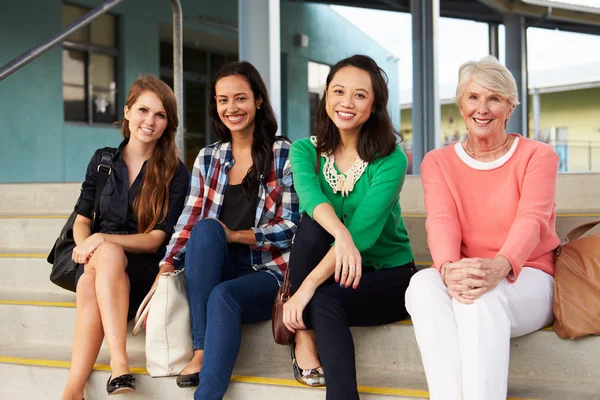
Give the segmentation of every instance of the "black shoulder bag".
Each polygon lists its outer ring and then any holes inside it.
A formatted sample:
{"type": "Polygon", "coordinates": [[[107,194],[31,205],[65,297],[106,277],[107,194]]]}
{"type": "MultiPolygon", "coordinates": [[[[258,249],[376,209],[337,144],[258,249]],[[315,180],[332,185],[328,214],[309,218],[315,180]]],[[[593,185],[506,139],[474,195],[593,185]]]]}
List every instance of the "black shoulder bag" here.
{"type": "MultiPolygon", "coordinates": [[[[72,252],[76,245],[73,236],[73,226],[78,213],[74,210],[68,219],[47,258],[48,263],[53,264],[49,279],[55,284],[67,290],[74,292],[76,288],[75,275],[77,264],[72,258],[72,252]]],[[[111,167],[115,150],[107,147],[103,149],[101,161],[97,168],[97,177],[92,222],[92,233],[96,233],[99,229],[97,216],[101,194],[112,170],[111,167]]]]}

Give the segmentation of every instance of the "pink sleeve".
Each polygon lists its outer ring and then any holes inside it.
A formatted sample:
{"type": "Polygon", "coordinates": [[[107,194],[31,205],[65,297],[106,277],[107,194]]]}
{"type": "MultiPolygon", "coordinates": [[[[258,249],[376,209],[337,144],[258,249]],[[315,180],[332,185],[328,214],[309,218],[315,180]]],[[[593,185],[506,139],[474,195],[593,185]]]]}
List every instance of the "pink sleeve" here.
{"type": "Polygon", "coordinates": [[[555,202],[559,157],[553,150],[548,148],[535,153],[529,161],[521,187],[521,193],[516,216],[504,244],[497,255],[506,257],[512,266],[512,274],[508,275],[508,280],[512,282],[516,281],[523,266],[529,256],[540,243],[541,239],[550,233],[551,225],[551,217],[555,208],[555,202]]]}
{"type": "Polygon", "coordinates": [[[422,184],[423,182],[427,220],[426,221],[427,241],[434,263],[434,267],[439,270],[445,262],[455,262],[461,259],[460,251],[462,238],[461,229],[459,222],[456,204],[443,174],[438,163],[430,153],[425,158],[421,166],[422,184]]]}

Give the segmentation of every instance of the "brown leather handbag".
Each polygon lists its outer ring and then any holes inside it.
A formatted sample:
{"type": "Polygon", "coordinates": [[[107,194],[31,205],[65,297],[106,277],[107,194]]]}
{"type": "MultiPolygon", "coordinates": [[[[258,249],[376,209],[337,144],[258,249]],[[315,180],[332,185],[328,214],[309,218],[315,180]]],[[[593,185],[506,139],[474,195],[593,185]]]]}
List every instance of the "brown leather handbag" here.
{"type": "Polygon", "coordinates": [[[581,238],[579,237],[600,223],[599,220],[580,225],[569,232],[566,236],[566,242],[557,248],[556,253],[554,296],[553,310],[555,315],[554,330],[560,337],[573,339],[589,335],[600,335],[600,233],[581,238]]]}
{"type": "Polygon", "coordinates": [[[284,276],[284,282],[279,289],[272,308],[272,329],[275,342],[282,345],[288,345],[292,343],[295,335],[287,329],[287,328],[283,323],[283,307],[291,295],[291,285],[289,277],[289,263],[284,276]]]}

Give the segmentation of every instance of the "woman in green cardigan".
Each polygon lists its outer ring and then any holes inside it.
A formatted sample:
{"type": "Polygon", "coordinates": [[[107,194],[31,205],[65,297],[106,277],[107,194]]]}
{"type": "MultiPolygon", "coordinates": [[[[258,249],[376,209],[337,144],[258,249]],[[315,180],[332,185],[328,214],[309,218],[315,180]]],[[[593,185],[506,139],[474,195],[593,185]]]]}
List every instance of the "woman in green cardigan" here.
{"type": "Polygon", "coordinates": [[[371,326],[391,323],[405,318],[404,293],[415,270],[410,244],[401,214],[399,198],[407,167],[407,157],[397,143],[397,135],[387,110],[388,94],[386,73],[370,58],[359,54],[338,62],[332,69],[327,78],[324,96],[319,105],[316,121],[317,136],[295,141],[290,150],[291,167],[303,217],[296,235],[290,258],[290,276],[293,295],[284,306],[284,324],[296,334],[292,352],[294,375],[299,382],[311,386],[323,385],[327,376],[327,400],[358,400],[354,351],[350,326],[371,326]]]}

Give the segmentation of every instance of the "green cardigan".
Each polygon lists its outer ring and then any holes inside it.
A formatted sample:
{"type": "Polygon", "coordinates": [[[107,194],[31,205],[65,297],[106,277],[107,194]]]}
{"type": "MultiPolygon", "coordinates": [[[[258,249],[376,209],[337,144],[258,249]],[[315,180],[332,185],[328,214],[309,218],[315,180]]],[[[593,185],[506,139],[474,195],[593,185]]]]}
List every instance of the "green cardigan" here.
{"type": "Polygon", "coordinates": [[[326,160],[321,156],[320,173],[316,175],[315,170],[317,156],[315,147],[309,138],[294,141],[290,150],[290,159],[295,189],[300,199],[300,211],[307,214],[312,218],[314,210],[319,204],[326,203],[331,204],[338,217],[348,229],[362,257],[364,266],[376,268],[376,270],[401,266],[414,259],[408,236],[401,214],[399,194],[403,185],[407,166],[407,157],[399,146],[387,157],[378,159],[368,164],[364,173],[355,184],[353,191],[346,197],[342,197],[341,193],[334,194],[332,189],[324,177],[322,170],[326,160]]]}

